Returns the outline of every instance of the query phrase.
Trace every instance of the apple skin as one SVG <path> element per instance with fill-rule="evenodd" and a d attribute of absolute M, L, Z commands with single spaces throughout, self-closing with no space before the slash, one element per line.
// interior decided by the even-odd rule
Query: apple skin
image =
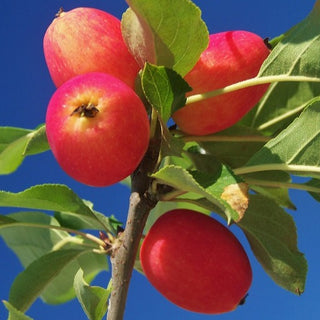
<path fill-rule="evenodd" d="M 45 59 L 53 82 L 58 87 L 65 82 L 75 76 L 90 72 L 104 72 L 112 75 L 127 83 L 130 87 L 134 88 L 135 79 L 140 68 L 132 55 L 127 48 L 121 33 L 121 21 L 109 13 L 94 8 L 80 7 L 67 12 L 60 13 L 53 21 L 48 28 L 44 36 L 43 45 Z"/>
<path fill-rule="evenodd" d="M 194 67 L 185 77 L 185 79 L 193 89 L 187 96 L 212 91 L 240 81 L 255 77 L 258 73 L 262 64 L 270 52 L 262 38 L 255 34 L 250 32 L 240 30 L 223 32 L 210 35 L 208 48 L 202 53 L 197 63 Z M 233 125 L 237 122 L 251 109 L 255 106 L 262 97 L 268 88 L 268 84 L 243 89 L 226 94 L 217 96 L 203 101 L 190 104 L 180 109 L 173 114 L 173 119 L 182 131 L 190 135 L 203 135 L 212 134 L 223 130 Z"/>
<path fill-rule="evenodd" d="M 140 252 L 140 256 L 142 267 L 147 278 L 155 288 L 169 300 L 175 304 L 190 311 L 208 314 L 219 314 L 234 310 L 243 300 L 252 282 L 252 272 L 249 260 L 242 246 L 235 236 L 223 225 L 211 217 L 198 212 L 185 209 L 177 209 L 168 212 L 158 218 L 149 231 L 143 241 Z"/>
<path fill-rule="evenodd" d="M 88 73 L 73 78 L 59 87 L 53 95 L 48 105 L 46 117 L 46 131 L 49 144 L 57 161 L 65 172 L 79 182 L 92 186 L 107 186 L 118 182 L 130 175 L 136 168 L 142 159 L 148 147 L 150 130 L 148 117 L 144 106 L 140 99 L 130 87 L 118 79 L 110 75 L 102 73 Z M 91 107 L 84 109 L 86 105 Z"/>

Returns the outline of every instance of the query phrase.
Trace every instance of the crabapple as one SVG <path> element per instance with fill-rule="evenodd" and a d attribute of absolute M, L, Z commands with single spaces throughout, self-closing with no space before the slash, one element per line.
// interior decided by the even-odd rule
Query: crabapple
<path fill-rule="evenodd" d="M 76 180 L 91 186 L 106 186 L 116 183 L 130 175 L 136 168 L 147 150 L 149 139 L 149 120 L 144 105 L 134 91 L 126 84 L 113 76 L 103 73 L 88 73 L 70 79 L 57 89 L 49 103 L 46 116 L 46 131 L 49 144 L 56 159 L 64 171 Z"/>
<path fill-rule="evenodd" d="M 45 59 L 54 84 L 58 87 L 65 82 L 75 76 L 90 72 L 104 72 L 112 75 L 127 83 L 130 87 L 134 88 L 135 79 L 139 70 L 139 66 L 133 57 L 129 52 L 122 37 L 121 30 L 120 20 L 108 13 L 94 8 L 81 7 L 65 12 L 59 12 L 48 28 L 44 36 L 43 44 Z"/>
<path fill-rule="evenodd" d="M 198 212 L 185 209 L 177 209 L 168 212 L 159 217 L 150 229 L 142 243 L 140 254 L 140 258 L 143 270 L 147 278 L 155 288 L 169 300 L 175 304 L 185 309 L 196 312 L 210 314 L 218 314 L 234 310 L 238 305 L 242 303 L 252 282 L 252 270 L 246 253 L 237 238 L 221 223 L 211 217 Z"/>
<path fill-rule="evenodd" d="M 200 58 L 194 67 L 185 77 L 185 79 L 193 89 L 188 95 L 192 95 L 212 91 L 240 81 L 255 77 L 258 73 L 262 64 L 269 54 L 270 51 L 262 38 L 253 33 L 245 31 L 229 31 L 210 35 L 209 47 L 201 54 Z M 255 106 L 265 93 L 269 85 L 265 84 L 246 88 L 225 94 L 213 97 L 199 102 L 192 103 L 180 109 L 173 114 L 173 119 L 182 131 L 191 135 L 204 135 L 211 134 L 225 129 L 233 125 L 237 122 L 251 109 Z"/>

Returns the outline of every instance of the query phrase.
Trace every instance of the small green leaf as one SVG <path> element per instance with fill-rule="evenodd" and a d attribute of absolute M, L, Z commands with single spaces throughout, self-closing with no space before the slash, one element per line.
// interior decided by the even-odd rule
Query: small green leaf
<path fill-rule="evenodd" d="M 220 170 L 216 175 L 212 175 L 195 170 L 186 170 L 181 167 L 172 165 L 164 167 L 151 176 L 155 178 L 161 183 L 168 185 L 182 192 L 189 192 L 197 194 L 205 198 L 223 210 L 227 216 L 229 223 L 232 219 L 236 221 L 241 218 L 241 214 L 231 206 L 227 200 L 223 200 L 223 195 L 228 188 L 233 185 L 239 185 L 240 180 L 235 176 L 232 173 L 227 167 L 221 165 Z M 246 196 L 244 193 L 244 199 L 240 199 L 246 201 Z M 238 193 L 241 193 L 240 189 Z"/>
<path fill-rule="evenodd" d="M 174 1 L 168 0 L 149 1 L 139 0 L 126 0 L 130 7 L 124 14 L 122 18 L 122 34 L 127 45 L 141 67 L 147 62 L 168 67 L 173 69 L 183 76 L 193 67 L 198 60 L 200 55 L 206 48 L 208 44 L 208 31 L 206 26 L 201 17 L 201 11 L 195 4 L 188 0 L 178 0 Z"/>
<path fill-rule="evenodd" d="M 3 301 L 3 305 L 4 304 L 6 308 L 9 312 L 8 320 L 34 320 L 28 316 L 24 314 L 20 311 L 18 310 L 8 302 L 7 301 Z"/>
<path fill-rule="evenodd" d="M 269 171 L 283 171 L 298 175 L 320 178 L 320 159 L 319 155 L 320 145 L 320 100 L 315 100 L 301 115 L 275 138 L 271 140 L 258 152 L 250 159 L 246 166 L 234 171 L 238 174 L 245 174 Z"/>
<path fill-rule="evenodd" d="M 74 286 L 75 292 L 80 303 L 89 320 L 101 320 L 104 316 L 107 310 L 108 306 L 107 301 L 109 296 L 111 292 L 111 285 L 106 289 L 100 287 L 88 285 L 83 277 L 83 270 L 79 269 L 75 276 L 74 281 Z"/>
<path fill-rule="evenodd" d="M 36 129 L 28 134 L 29 139 L 24 152 L 25 155 L 31 155 L 41 153 L 50 149 L 50 147 L 48 144 L 46 133 L 46 129 L 45 125 L 41 125 Z"/>
<path fill-rule="evenodd" d="M 320 78 L 320 53 L 319 49 L 320 43 L 320 1 L 318 0 L 315 5 L 311 13 L 301 22 L 284 34 L 264 63 L 260 71 L 259 76 L 280 75 L 296 75 Z M 320 95 L 320 84 L 313 82 L 279 82 L 271 85 L 268 91 L 256 108 L 253 109 L 241 122 L 247 125 L 253 127 L 270 135 L 278 132 L 290 123 L 294 118 L 298 116 L 307 105 L 311 99 Z"/>
<path fill-rule="evenodd" d="M 161 66 L 157 66 L 146 63 L 141 76 L 142 86 L 145 95 L 148 101 L 158 112 L 165 124 L 174 112 L 185 105 L 186 98 L 185 93 L 192 90 L 190 87 L 181 76 L 171 69 Z"/>
<path fill-rule="evenodd" d="M 297 240 L 296 227 L 292 217 L 281 208 L 273 201 L 261 195 L 251 195 L 248 209 L 244 217 L 238 224 L 243 230 L 258 261 L 260 262 L 264 269 L 275 282 L 282 287 L 296 294 L 300 294 L 304 291 L 307 269 L 307 263 L 302 253 L 297 250 Z"/>
<path fill-rule="evenodd" d="M 7 148 L 8 145 L 22 137 L 32 132 L 32 130 L 20 128 L 12 127 L 0 127 L 0 152 Z"/>
<path fill-rule="evenodd" d="M 0 174 L 9 174 L 15 171 L 24 160 L 25 156 L 30 155 L 37 154 L 49 150 L 49 146 L 47 140 L 45 130 L 45 126 L 41 126 L 34 130 L 30 130 L 18 128 L 8 127 L 0 127 Z"/>
<path fill-rule="evenodd" d="M 86 251 L 83 250 L 68 249 L 70 250 L 62 250 L 51 252 L 41 257 L 33 262 L 23 271 L 17 276 L 12 285 L 9 296 L 9 301 L 14 307 L 23 312 L 25 312 L 43 291 L 50 282 L 52 282 L 68 264 L 76 259 Z"/>

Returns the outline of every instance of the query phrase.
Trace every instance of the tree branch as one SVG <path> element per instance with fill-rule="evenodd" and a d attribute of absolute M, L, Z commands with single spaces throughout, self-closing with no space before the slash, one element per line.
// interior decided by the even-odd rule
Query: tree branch
<path fill-rule="evenodd" d="M 143 160 L 131 177 L 132 183 L 128 214 L 125 230 L 119 237 L 118 246 L 116 246 L 111 256 L 112 274 L 112 291 L 109 302 L 109 306 L 107 320 L 123 320 L 128 289 L 140 241 L 148 215 L 151 210 L 157 203 L 156 195 L 151 192 L 151 188 L 152 180 L 149 175 L 155 170 L 159 154 L 160 146 L 161 142 L 157 134 L 150 142 L 149 148 Z"/>

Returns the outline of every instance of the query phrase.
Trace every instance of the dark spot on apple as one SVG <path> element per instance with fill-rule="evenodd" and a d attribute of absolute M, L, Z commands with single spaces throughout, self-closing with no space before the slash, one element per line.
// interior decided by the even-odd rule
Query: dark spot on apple
<path fill-rule="evenodd" d="M 248 296 L 248 292 L 240 301 L 238 305 L 239 306 L 244 305 Z"/>
<path fill-rule="evenodd" d="M 99 111 L 96 107 L 95 105 L 91 104 L 82 104 L 74 110 L 71 114 L 71 116 L 75 115 L 79 115 L 81 117 L 85 117 L 92 118 L 96 116 L 96 115 Z"/>

